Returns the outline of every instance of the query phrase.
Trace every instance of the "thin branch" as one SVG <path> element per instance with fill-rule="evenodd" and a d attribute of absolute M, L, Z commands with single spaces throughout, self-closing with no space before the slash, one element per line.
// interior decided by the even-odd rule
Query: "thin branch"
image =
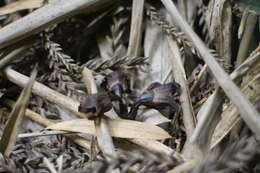
<path fill-rule="evenodd" d="M 60 135 L 69 134 L 73 134 L 74 132 L 57 131 L 42 131 L 40 132 L 26 133 L 20 134 L 19 133 L 18 138 L 25 138 L 38 137 L 45 136 Z"/>
<path fill-rule="evenodd" d="M 76 112 L 80 103 L 55 91 L 48 87 L 38 82 L 35 82 L 33 86 L 32 92 L 37 95 L 41 96 L 41 97 L 54 103 L 71 111 L 80 117 L 85 117 L 85 116 L 81 114 Z M 29 79 L 28 77 L 22 74 L 17 72 L 14 70 L 10 68 L 6 68 L 4 71 L 5 76 L 7 79 L 21 87 L 24 87 L 28 81 Z"/>

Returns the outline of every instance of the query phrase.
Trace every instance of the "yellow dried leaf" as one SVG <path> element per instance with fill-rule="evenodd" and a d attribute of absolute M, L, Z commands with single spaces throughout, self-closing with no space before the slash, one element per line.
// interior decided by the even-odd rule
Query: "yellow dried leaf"
<path fill-rule="evenodd" d="M 116 137 L 123 138 L 127 138 L 148 139 L 152 139 L 157 140 L 161 139 L 172 138 L 171 137 L 166 131 L 161 128 L 157 126 L 146 123 L 144 123 L 136 121 L 129 120 L 115 119 L 107 119 L 108 124 L 111 136 Z M 78 119 L 76 120 L 66 121 L 49 126 L 48 129 L 56 130 L 60 130 L 74 132 L 78 132 L 91 134 L 95 134 L 96 132 L 94 122 L 86 119 Z"/>

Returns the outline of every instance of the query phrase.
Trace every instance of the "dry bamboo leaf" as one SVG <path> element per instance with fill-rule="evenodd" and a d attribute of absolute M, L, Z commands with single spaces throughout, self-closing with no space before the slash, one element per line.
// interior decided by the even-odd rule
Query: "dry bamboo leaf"
<path fill-rule="evenodd" d="M 31 77 L 28 83 L 20 95 L 14 107 L 11 112 L 9 121 L 7 123 L 0 141 L 0 152 L 4 154 L 5 156 L 9 157 L 10 154 L 14 145 L 15 145 L 16 139 L 20 130 L 25 112 L 31 93 L 32 87 L 36 77 L 37 73 L 36 67 L 32 73 Z"/>
<path fill-rule="evenodd" d="M 150 139 L 162 139 L 171 138 L 171 136 L 165 131 L 159 127 L 146 123 L 139 122 L 135 121 L 118 119 L 107 119 L 107 121 L 110 131 L 111 136 L 115 137 L 126 138 Z M 48 129 L 57 130 L 61 130 L 75 132 L 87 133 L 94 134 L 96 133 L 94 122 L 89 120 L 83 119 L 77 119 L 79 120 L 66 121 L 49 126 Z"/>
<path fill-rule="evenodd" d="M 16 1 L 5 6 L 1 8 L 0 9 L 0 15 L 4 15 L 18 11 L 22 10 L 35 8 L 39 8 L 44 5 L 44 0 L 23 0 L 21 1 Z"/>
<path fill-rule="evenodd" d="M 235 106 L 232 104 L 226 108 L 222 114 L 222 119 L 217 126 L 213 135 L 211 142 L 211 148 L 212 148 L 218 144 L 230 131 L 241 119 L 241 118 L 238 111 Z M 260 98 L 260 74 L 259 72 L 260 68 L 260 64 L 258 60 L 258 64 L 254 67 L 252 69 L 248 74 L 249 75 L 245 76 L 242 84 L 243 88 L 242 87 L 242 92 L 246 94 L 250 101 L 254 102 L 255 101 Z"/>

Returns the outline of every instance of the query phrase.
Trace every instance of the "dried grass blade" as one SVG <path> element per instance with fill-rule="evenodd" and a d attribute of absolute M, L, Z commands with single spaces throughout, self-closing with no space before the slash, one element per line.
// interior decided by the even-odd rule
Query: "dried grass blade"
<path fill-rule="evenodd" d="M 126 138 L 148 139 L 164 139 L 172 137 L 166 132 L 166 131 L 159 127 L 151 124 L 136 121 L 119 119 L 106 119 L 110 132 L 110 133 L 113 137 Z M 74 120 L 66 121 L 49 126 L 48 129 L 56 130 L 60 130 L 73 132 L 77 132 L 95 134 L 95 129 L 94 122 L 86 119 L 76 119 L 78 120 Z"/>
<path fill-rule="evenodd" d="M 20 131 L 22 125 L 23 119 L 25 112 L 31 93 L 32 87 L 36 77 L 37 73 L 36 67 L 32 73 L 31 77 L 28 83 L 20 95 L 10 115 L 10 117 L 3 132 L 2 139 L 1 137 L 0 144 L 0 152 L 4 154 L 5 156 L 9 157 L 10 153 L 11 153 L 12 149 L 15 144 L 18 134 Z"/>

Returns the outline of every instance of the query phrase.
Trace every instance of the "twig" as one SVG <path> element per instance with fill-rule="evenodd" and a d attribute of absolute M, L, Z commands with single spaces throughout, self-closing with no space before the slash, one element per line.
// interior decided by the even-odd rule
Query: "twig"
<path fill-rule="evenodd" d="M 254 107 L 235 84 L 234 84 L 230 78 L 221 67 L 214 58 L 211 54 L 206 46 L 196 34 L 188 24 L 182 17 L 171 0 L 162 0 L 162 2 L 171 15 L 172 18 L 179 26 L 190 38 L 196 48 L 201 55 L 205 62 L 209 67 L 217 81 L 220 86 L 238 109 L 240 113 L 241 116 L 244 120 L 248 126 L 256 136 L 260 136 L 260 127 L 257 122 L 260 122 L 260 116 L 259 114 Z"/>
<path fill-rule="evenodd" d="M 38 82 L 35 82 L 33 86 L 32 92 L 35 94 L 40 96 L 54 103 L 71 111 L 80 117 L 85 117 L 84 115 L 76 112 L 80 103 L 55 91 L 44 85 Z M 17 72 L 14 70 L 10 68 L 6 68 L 4 71 L 5 76 L 7 79 L 21 87 L 24 87 L 28 81 L 29 79 L 28 77 L 22 74 Z"/>
<path fill-rule="evenodd" d="M 98 9 L 104 5 L 109 5 L 116 0 L 75 0 L 71 1 L 65 0 L 58 0 L 43 7 L 16 21 L 6 26 L 0 30 L 0 36 L 1 34 L 0 43 L 0 49 L 32 35 L 41 31 L 54 23 L 60 22 L 64 20 L 68 17 L 72 16 L 81 12 L 84 10 L 89 13 L 94 11 Z"/>
<path fill-rule="evenodd" d="M 127 55 L 130 57 L 136 57 L 139 55 L 140 47 L 141 47 L 142 31 L 143 12 L 144 6 L 144 0 L 133 0 L 132 11 L 131 26 L 129 43 Z"/>
<path fill-rule="evenodd" d="M 23 138 L 36 137 L 45 136 L 60 135 L 69 134 L 73 134 L 74 132 L 57 131 L 56 131 L 41 131 L 43 132 L 38 132 L 28 133 L 20 134 L 19 133 L 18 138 Z"/>
<path fill-rule="evenodd" d="M 82 75 L 83 73 L 83 78 L 86 88 L 88 92 L 88 93 L 92 93 L 93 94 L 98 92 L 98 91 L 93 75 L 92 76 L 92 71 L 85 67 L 83 69 Z"/>

